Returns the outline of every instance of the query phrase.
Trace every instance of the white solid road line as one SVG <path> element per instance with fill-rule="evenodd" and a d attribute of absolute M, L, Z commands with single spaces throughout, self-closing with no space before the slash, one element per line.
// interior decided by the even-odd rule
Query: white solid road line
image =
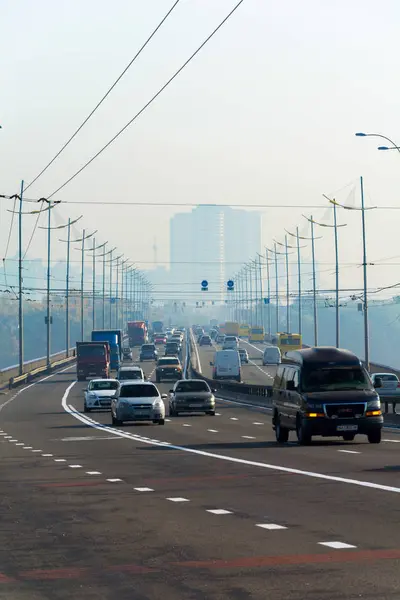
<path fill-rule="evenodd" d="M 314 479 L 318 479 L 362 487 L 366 488 L 394 493 L 400 493 L 400 487 L 391 486 L 368 481 L 359 480 L 331 475 L 278 465 L 244 459 L 228 455 L 218 454 L 192 448 L 172 444 L 169 442 L 157 442 L 153 440 L 144 440 L 141 436 L 120 430 L 116 430 L 109 426 L 103 425 L 89 418 L 78 411 L 71 405 L 67 404 L 68 396 L 76 381 L 69 385 L 65 391 L 61 401 L 62 406 L 69 415 L 93 428 L 103 431 L 138 442 L 167 448 L 206 457 L 233 463 L 261 468 L 274 471 L 298 475 Z"/>

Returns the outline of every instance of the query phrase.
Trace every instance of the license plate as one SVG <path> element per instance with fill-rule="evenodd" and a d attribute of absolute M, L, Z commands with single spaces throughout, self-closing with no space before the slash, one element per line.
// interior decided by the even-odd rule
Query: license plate
<path fill-rule="evenodd" d="M 145 416 L 149 415 L 149 412 L 147 411 L 136 410 L 135 412 L 134 410 L 134 414 L 137 416 Z"/>
<path fill-rule="evenodd" d="M 358 425 L 338 425 L 337 427 L 337 431 L 357 431 L 358 429 Z"/>
<path fill-rule="evenodd" d="M 202 405 L 199 403 L 197 404 L 189 404 L 189 408 L 197 408 Z"/>

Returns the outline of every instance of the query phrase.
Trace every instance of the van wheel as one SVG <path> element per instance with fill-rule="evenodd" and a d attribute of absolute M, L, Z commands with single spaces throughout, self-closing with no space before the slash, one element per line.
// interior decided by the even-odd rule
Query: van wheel
<path fill-rule="evenodd" d="M 298 442 L 301 445 L 309 445 L 311 442 L 312 436 L 307 432 L 306 431 L 300 419 L 298 419 L 297 422 L 296 426 L 296 430 Z"/>
<path fill-rule="evenodd" d="M 369 443 L 374 444 L 379 444 L 381 441 L 381 430 L 377 430 L 375 431 L 371 431 L 368 435 L 368 439 Z"/>
<path fill-rule="evenodd" d="M 275 419 L 275 429 L 276 441 L 281 444 L 284 443 L 288 442 L 289 436 L 289 430 L 286 428 L 281 426 L 279 416 L 277 415 Z"/>
<path fill-rule="evenodd" d="M 355 437 L 355 434 L 349 433 L 344 433 L 343 436 L 344 441 L 353 441 Z"/>

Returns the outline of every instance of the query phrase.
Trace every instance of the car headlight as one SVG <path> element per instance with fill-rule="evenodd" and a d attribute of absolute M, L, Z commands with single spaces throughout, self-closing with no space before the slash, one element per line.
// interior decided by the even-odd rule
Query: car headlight
<path fill-rule="evenodd" d="M 155 400 L 153 404 L 153 408 L 157 408 L 161 409 L 163 405 L 162 401 L 158 399 L 156 400 Z"/>
<path fill-rule="evenodd" d="M 97 397 L 96 393 L 92 392 L 89 392 L 88 398 L 89 397 L 91 399 L 97 399 Z"/>
<path fill-rule="evenodd" d="M 375 399 L 377 400 L 370 401 L 367 403 L 367 407 L 366 409 L 367 411 L 374 410 L 378 410 L 381 408 L 381 404 L 380 399 Z"/>

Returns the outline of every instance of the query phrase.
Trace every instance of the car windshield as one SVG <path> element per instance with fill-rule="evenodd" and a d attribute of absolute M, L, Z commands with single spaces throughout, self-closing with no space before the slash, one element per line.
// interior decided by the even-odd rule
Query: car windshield
<path fill-rule="evenodd" d="M 104 346 L 99 344 L 100 345 L 92 345 L 78 346 L 78 350 L 77 352 L 79 357 L 92 357 L 90 356 L 97 357 L 103 356 L 105 355 L 105 351 Z"/>
<path fill-rule="evenodd" d="M 153 385 L 147 385 L 143 384 L 143 385 L 134 384 L 130 385 L 128 384 L 121 387 L 120 394 L 120 398 L 124 398 L 153 397 L 158 397 L 158 393 L 157 388 Z"/>
<path fill-rule="evenodd" d="M 143 345 L 141 349 L 143 351 L 153 351 L 154 349 L 154 345 L 150 344 L 146 345 Z"/>
<path fill-rule="evenodd" d="M 118 382 L 116 381 L 109 380 L 107 381 L 94 381 L 90 383 L 89 388 L 91 390 L 99 391 L 102 390 L 116 390 L 118 387 Z"/>
<path fill-rule="evenodd" d="M 143 379 L 141 371 L 137 370 L 130 370 L 128 371 L 120 371 L 119 376 L 119 380 L 130 380 Z"/>
<path fill-rule="evenodd" d="M 339 367 L 316 368 L 314 369 L 306 369 L 303 374 L 302 383 L 302 389 L 306 392 L 330 391 L 353 390 L 366 390 L 373 389 L 365 371 L 360 367 L 355 366 L 347 367 Z"/>
<path fill-rule="evenodd" d="M 158 364 L 162 366 L 167 365 L 180 365 L 179 359 L 175 358 L 161 358 L 158 362 Z"/>
<path fill-rule="evenodd" d="M 206 382 L 202 381 L 191 381 L 189 380 L 187 381 L 180 382 L 176 389 L 176 392 L 209 392 L 210 390 Z"/>

